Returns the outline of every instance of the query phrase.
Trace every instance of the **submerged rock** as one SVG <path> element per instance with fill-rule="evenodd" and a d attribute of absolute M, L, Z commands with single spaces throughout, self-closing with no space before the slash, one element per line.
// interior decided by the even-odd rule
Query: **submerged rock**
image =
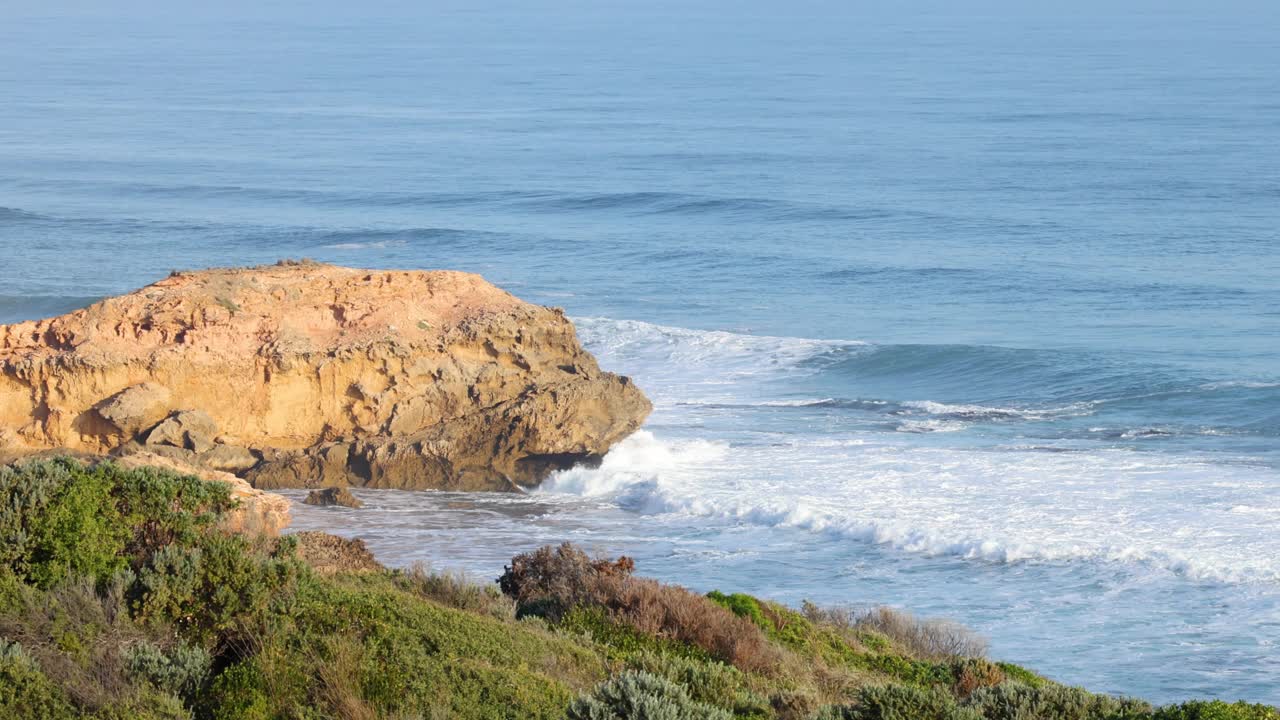
<path fill-rule="evenodd" d="M 358 499 L 345 488 L 330 487 L 311 491 L 304 500 L 304 504 L 319 506 L 332 506 L 337 505 L 352 508 L 358 508 L 363 507 L 363 502 Z"/>
<path fill-rule="evenodd" d="M 179 273 L 146 288 L 55 318 L 0 327 L 0 453 L 14 454 L 49 450 L 121 455 L 142 452 L 209 469 L 236 472 L 259 488 L 357 486 L 410 489 L 503 490 L 535 485 L 556 469 L 598 460 L 610 447 L 640 426 L 651 406 L 630 380 L 600 370 L 561 310 L 528 304 L 473 275 L 455 272 L 370 271 L 307 263 Z"/>

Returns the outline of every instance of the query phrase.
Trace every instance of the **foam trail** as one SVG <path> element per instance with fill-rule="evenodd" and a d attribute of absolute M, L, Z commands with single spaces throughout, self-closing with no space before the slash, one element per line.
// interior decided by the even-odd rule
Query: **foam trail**
<path fill-rule="evenodd" d="M 1018 419 L 1029 420 L 1043 420 L 1053 418 L 1086 415 L 1092 411 L 1093 403 L 1083 402 L 1059 407 L 1043 408 L 992 407 L 974 404 L 953 404 L 924 400 L 924 401 L 903 401 L 902 406 L 934 415 L 946 416 L 961 419 L 992 420 Z"/>
<path fill-rule="evenodd" d="M 382 240 L 380 241 L 354 242 L 343 242 L 323 245 L 322 248 L 332 250 L 358 250 L 381 249 L 406 246 L 406 242 L 399 240 Z"/>

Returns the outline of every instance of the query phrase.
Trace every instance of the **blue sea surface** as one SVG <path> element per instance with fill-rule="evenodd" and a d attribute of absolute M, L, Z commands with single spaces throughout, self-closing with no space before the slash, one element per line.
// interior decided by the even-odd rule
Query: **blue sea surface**
<path fill-rule="evenodd" d="M 427 561 L 493 578 L 512 553 L 561 539 L 636 556 L 640 571 L 701 589 L 747 590 L 793 603 L 892 604 L 969 623 L 992 640 L 992 653 L 1069 683 L 1166 702 L 1198 695 L 1280 703 L 1280 8 L 1271 3 L 852 3 L 823 2 L 241 3 L 196 9 L 150 2 L 11 2 L 0 7 L 0 322 L 50 316 L 159 280 L 170 270 L 307 258 L 353 266 L 472 270 L 527 300 L 564 307 L 605 367 L 632 375 L 656 402 L 652 420 L 595 469 L 568 470 L 525 497 L 365 491 L 366 510 L 296 508 L 297 525 L 363 536 L 388 563 Z"/>

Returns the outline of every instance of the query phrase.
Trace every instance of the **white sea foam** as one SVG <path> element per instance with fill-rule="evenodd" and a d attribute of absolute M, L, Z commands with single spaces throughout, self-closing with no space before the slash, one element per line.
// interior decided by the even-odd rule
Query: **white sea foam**
<path fill-rule="evenodd" d="M 1252 381 L 1220 381 L 1205 384 L 1199 387 L 1205 390 L 1214 390 L 1232 388 L 1257 389 L 1265 389 L 1280 388 L 1280 383 L 1274 382 Z"/>
<path fill-rule="evenodd" d="M 584 317 L 574 319 L 581 340 L 600 360 L 604 367 L 644 379 L 646 389 L 659 403 L 743 399 L 740 390 L 763 380 L 809 374 L 817 370 L 806 364 L 827 354 L 855 351 L 872 347 L 860 341 L 768 336 L 664 326 L 640 321 Z"/>
<path fill-rule="evenodd" d="M 953 432 L 963 430 L 968 427 L 967 423 L 956 420 L 932 418 L 923 420 L 905 420 L 897 428 L 897 432 L 918 433 L 943 432 Z"/>
<path fill-rule="evenodd" d="M 796 529 L 918 553 L 1008 563 L 1029 561 L 1121 563 L 1223 582 L 1280 581 L 1280 541 L 1268 515 L 1238 508 L 1280 506 L 1280 486 L 1272 469 L 1243 465 L 1223 465 L 1188 456 L 1076 447 L 1071 453 L 1048 453 L 1013 444 L 990 448 L 945 447 L 910 439 L 911 434 L 953 433 L 990 421 L 1035 421 L 1087 416 L 1098 408 L 1086 402 L 1043 408 L 941 402 L 925 399 L 886 404 L 902 409 L 895 433 L 863 431 L 809 433 L 790 431 L 764 441 L 749 428 L 700 436 L 695 428 L 663 439 L 643 430 L 617 446 L 597 469 L 573 469 L 554 476 L 541 492 L 610 500 L 632 512 L 696 516 L 757 526 Z M 678 421 L 695 406 L 804 407 L 839 402 L 829 397 L 781 398 L 761 392 L 766 383 L 805 376 L 821 369 L 824 356 L 846 357 L 872 347 L 860 342 L 762 336 L 661 326 L 643 322 L 585 318 L 576 320 L 583 340 L 609 368 L 633 374 L 656 400 L 662 421 Z M 1153 427 L 1127 431 L 1121 439 L 1152 437 L 1168 430 Z"/>
<path fill-rule="evenodd" d="M 757 405 L 763 407 L 811 407 L 820 406 L 836 402 L 835 398 L 822 398 L 820 399 L 773 400 L 760 401 Z"/>
<path fill-rule="evenodd" d="M 1256 516 L 1224 495 L 1255 496 L 1266 471 L 1241 467 L 1238 488 L 1212 490 L 1206 480 L 1223 470 L 1205 463 L 1103 451 L 1060 455 L 1008 450 L 962 451 L 863 440 L 862 444 L 807 443 L 740 447 L 700 440 L 666 442 L 643 430 L 618 445 L 597 469 L 577 468 L 554 475 L 539 492 L 611 499 L 627 511 L 649 514 L 680 514 L 761 527 L 806 531 L 843 540 L 889 546 L 905 552 L 995 562 L 1114 563 L 1218 582 L 1280 582 L 1280 547 L 1268 517 Z"/>
<path fill-rule="evenodd" d="M 902 402 L 903 406 L 931 414 L 949 416 L 961 419 L 985 420 L 1002 419 L 1041 420 L 1063 417 L 1088 415 L 1092 410 L 1093 403 L 1082 402 L 1058 407 L 1040 408 L 993 407 L 974 404 L 953 404 L 925 400 Z"/>
<path fill-rule="evenodd" d="M 835 398 L 827 398 L 745 401 L 732 404 L 737 407 L 792 407 L 796 408 L 815 407 L 820 407 L 838 402 Z M 726 404 L 721 402 L 702 400 L 686 400 L 678 404 L 688 406 L 718 406 Z M 882 401 L 867 401 L 867 404 L 888 404 Z"/>
<path fill-rule="evenodd" d="M 392 247 L 399 247 L 407 244 L 402 240 L 384 240 L 380 241 L 352 242 L 344 242 L 325 245 L 322 248 L 333 250 L 355 250 L 384 249 Z"/>

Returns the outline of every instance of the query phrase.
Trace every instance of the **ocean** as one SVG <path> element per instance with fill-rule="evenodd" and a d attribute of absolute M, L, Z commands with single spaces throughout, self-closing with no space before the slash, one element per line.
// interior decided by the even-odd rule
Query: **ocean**
<path fill-rule="evenodd" d="M 255 264 L 304 257 L 351 266 L 472 270 L 527 300 L 564 307 L 604 367 L 631 375 L 655 402 L 653 418 L 594 469 L 566 470 L 526 496 L 364 491 L 362 511 L 297 506 L 295 526 L 364 537 L 380 559 L 496 577 L 511 554 L 560 540 L 635 557 L 639 571 L 700 590 L 747 591 L 794 604 L 891 605 L 967 623 L 992 641 L 992 654 L 1073 684 L 1165 702 L 1196 696 L 1280 703 L 1280 71 L 1280 13 L 1272 3 L 1073 3 L 1054 10 L 1025 3 L 618 2 L 498 3 L 234 3 L 196 10 L 152 3 L 11 3 L 0 7 L 0 322 L 54 315 L 162 278 L 170 269 Z"/>

